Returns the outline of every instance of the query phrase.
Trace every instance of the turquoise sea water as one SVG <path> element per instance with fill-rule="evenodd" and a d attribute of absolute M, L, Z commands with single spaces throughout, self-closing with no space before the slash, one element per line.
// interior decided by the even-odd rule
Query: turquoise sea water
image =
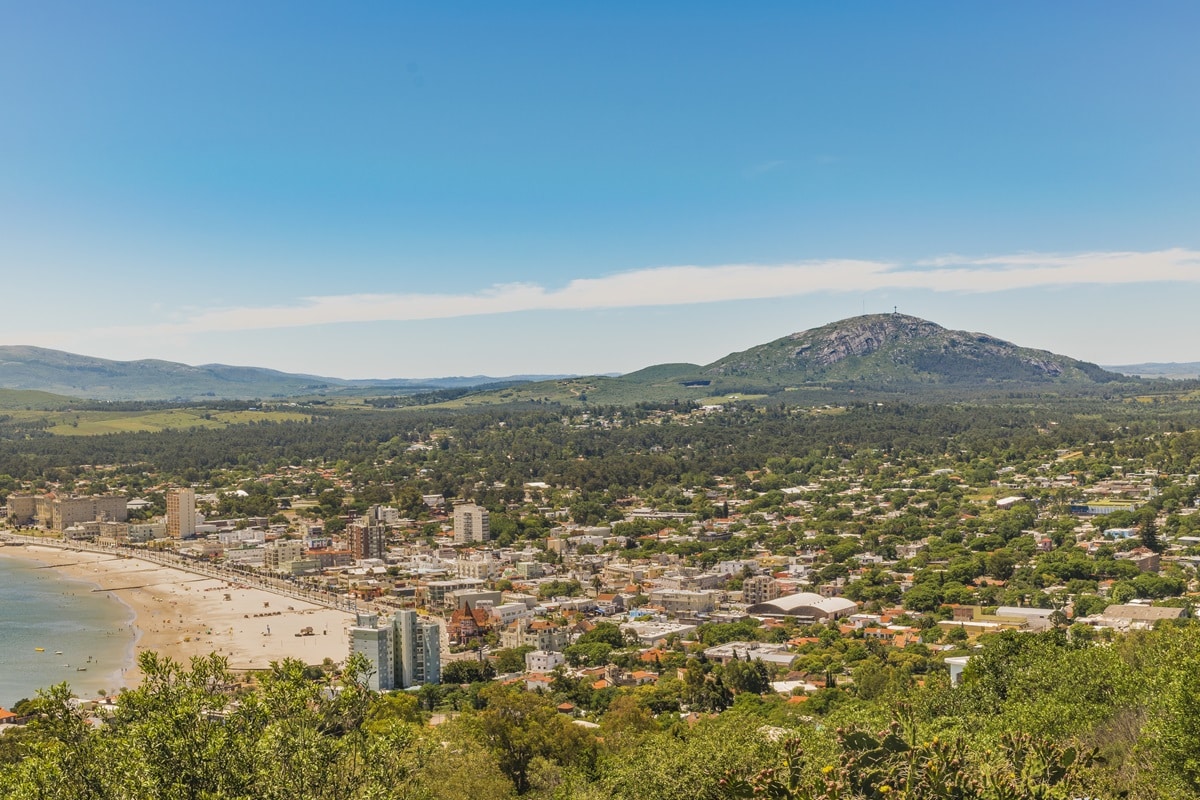
<path fill-rule="evenodd" d="M 136 636 L 132 611 L 109 592 L 94 591 L 95 584 L 66 578 L 39 562 L 23 559 L 11 552 L 18 548 L 5 548 L 10 551 L 0 557 L 0 707 L 9 708 L 19 699 L 34 696 L 37 689 L 66 681 L 80 697 L 93 697 L 102 690 L 114 691 L 122 685 L 122 672 L 128 666 Z"/>

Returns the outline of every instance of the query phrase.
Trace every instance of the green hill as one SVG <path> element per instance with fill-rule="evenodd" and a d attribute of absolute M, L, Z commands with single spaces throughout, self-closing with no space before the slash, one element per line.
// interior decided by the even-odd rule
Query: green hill
<path fill-rule="evenodd" d="M 0 410 L 58 410 L 70 408 L 80 403 L 79 399 L 42 391 L 13 389 L 0 389 Z"/>
<path fill-rule="evenodd" d="M 157 360 L 115 361 L 27 346 L 0 346 L 0 389 L 29 390 L 101 400 L 155 400 L 262 399 L 320 395 L 353 397 L 416 394 L 452 388 L 460 390 L 505 381 L 503 388 L 469 393 L 444 404 L 456 407 L 508 403 L 637 403 L 775 393 L 790 390 L 795 401 L 816 391 L 947 389 L 963 392 L 1007 386 L 1071 388 L 1134 380 L 1092 364 L 1042 350 L 1021 347 L 985 334 L 951 330 L 913 316 L 891 314 L 856 317 L 794 334 L 727 356 L 706 366 L 684 363 L 658 364 L 619 377 L 521 376 L 512 380 L 483 376 L 433 379 L 348 380 L 216 364 L 196 366 Z M 12 407 L 67 407 L 71 400 L 53 397 L 29 398 Z"/>
<path fill-rule="evenodd" d="M 665 381 L 684 380 L 697 375 L 702 368 L 698 365 L 687 363 L 668 363 L 648 367 L 619 377 L 624 381 L 651 384 Z"/>
<path fill-rule="evenodd" d="M 354 397 L 412 394 L 450 388 L 468 388 L 501 382 L 509 383 L 555 376 L 517 376 L 498 378 L 483 375 L 425 379 L 392 379 L 350 380 L 284 372 L 270 369 L 212 364 L 196 366 L 160 360 L 116 361 L 31 346 L 0 346 L 0 389 L 31 390 L 105 401 L 179 401 L 222 399 L 242 400 L 327 395 Z"/>
<path fill-rule="evenodd" d="M 919 318 L 898 314 L 882 314 L 856 317 L 797 333 L 720 359 L 701 369 L 702 376 L 768 382 L 829 383 L 994 385 L 999 383 L 1088 384 L 1127 380 L 1126 376 L 1109 372 L 1096 365 L 1042 350 L 1024 348 L 986 334 L 951 330 Z"/>
<path fill-rule="evenodd" d="M 657 364 L 617 378 L 591 377 L 529 383 L 499 391 L 480 391 L 453 401 L 457 407 L 529 402 L 620 404 L 680 400 L 719 402 L 721 398 L 785 394 L 790 402 L 825 402 L 862 396 L 863 391 L 948 394 L 963 397 L 1016 388 L 1047 391 L 1088 390 L 1111 383 L 1136 380 L 1092 364 L 1042 350 L 1021 347 L 986 334 L 951 330 L 926 320 L 896 313 L 855 317 L 797 333 L 727 356 L 705 366 L 683 363 Z"/>
<path fill-rule="evenodd" d="M 115 361 L 31 346 L 2 346 L 0 350 L 0 388 L 35 390 L 100 400 L 164 400 L 206 398 L 249 399 L 253 398 L 291 396 L 330 388 L 329 381 L 311 376 L 293 375 L 273 370 L 217 365 L 194 366 L 159 360 Z"/>

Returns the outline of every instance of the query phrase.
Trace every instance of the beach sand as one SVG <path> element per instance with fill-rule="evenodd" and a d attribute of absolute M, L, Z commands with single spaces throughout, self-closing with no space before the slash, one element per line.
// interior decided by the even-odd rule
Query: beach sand
<path fill-rule="evenodd" d="M 134 626 L 140 633 L 134 652 L 153 651 L 185 663 L 192 657 L 215 652 L 226 657 L 232 670 L 266 669 L 270 662 L 291 658 L 318 665 L 328 658 L 341 663 L 348 656 L 348 630 L 354 621 L 352 615 L 279 595 L 131 558 L 33 545 L 20 547 L 0 547 L 0 558 L 7 555 L 46 563 L 65 576 L 93 583 L 122 600 L 135 614 Z M 137 687 L 142 677 L 134 662 L 129 664 L 123 677 L 124 686 Z M 309 626 L 315 635 L 295 636 Z"/>

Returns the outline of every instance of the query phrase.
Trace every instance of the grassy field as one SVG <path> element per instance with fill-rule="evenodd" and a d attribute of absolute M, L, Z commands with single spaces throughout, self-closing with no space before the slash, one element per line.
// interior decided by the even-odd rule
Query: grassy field
<path fill-rule="evenodd" d="M 1200 401 L 1200 391 L 1188 389 L 1184 388 L 1177 392 L 1166 392 L 1149 395 L 1139 395 L 1129 399 L 1125 402 L 1134 402 L 1142 404 L 1167 403 L 1192 403 Z"/>
<path fill-rule="evenodd" d="M 169 429 L 207 428 L 214 429 L 257 422 L 308 421 L 309 415 L 303 413 L 286 411 L 206 411 L 202 409 L 169 409 L 139 412 L 84 411 L 78 412 L 43 412 L 35 415 L 50 422 L 46 430 L 54 435 L 73 436 L 90 436 L 114 433 L 143 432 L 157 432 Z"/>
<path fill-rule="evenodd" d="M 80 401 L 73 398 L 41 391 L 9 389 L 0 389 L 0 409 L 7 410 L 54 410 L 68 408 Z"/>

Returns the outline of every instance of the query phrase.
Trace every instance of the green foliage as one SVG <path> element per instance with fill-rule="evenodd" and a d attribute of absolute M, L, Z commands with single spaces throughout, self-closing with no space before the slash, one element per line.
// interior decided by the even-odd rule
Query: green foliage
<path fill-rule="evenodd" d="M 668 671 L 656 684 L 623 691 L 590 689 L 590 680 L 557 676 L 547 697 L 495 684 L 425 687 L 418 693 L 375 694 L 364 689 L 362 659 L 352 659 L 332 693 L 327 678 L 289 660 L 272 666 L 251 690 L 239 689 L 221 657 L 195 659 L 189 668 L 151 654 L 141 656 L 144 685 L 121 696 L 117 713 L 100 729 L 88 724 L 60 685 L 21 705 L 37 717 L 27 729 L 0 737 L 0 796 L 17 800 L 117 798 L 448 798 L 506 797 L 515 793 L 575 800 L 704 797 L 976 798 L 983 800 L 1096 796 L 1200 798 L 1199 748 L 1200 627 L 1190 621 L 1095 644 L 1060 631 L 985 635 L 957 688 L 931 672 L 923 689 L 913 685 L 912 670 L 928 657 L 905 651 L 865 649 L 856 659 L 851 689 L 823 689 L 798 707 L 768 693 L 760 698 L 767 674 L 760 662 L 740 660 L 721 666 L 698 657 L 688 660 L 682 682 Z M 564 699 L 600 712 L 602 743 L 555 708 Z M 425 710 L 441 702 L 462 712 L 454 723 L 425 727 Z M 899 697 L 913 702 L 898 724 L 874 734 Z M 774 744 L 766 733 L 802 735 L 811 764 L 800 757 L 798 744 Z M 686 724 L 678 714 L 681 707 L 702 716 Z M 849 647 L 835 636 L 824 647 Z"/>
<path fill-rule="evenodd" d="M 574 580 L 563 581 L 557 580 L 553 580 L 541 584 L 538 588 L 538 595 L 540 599 L 548 599 L 556 597 L 571 597 L 578 596 L 583 594 L 583 587 L 578 581 Z"/>
<path fill-rule="evenodd" d="M 729 707 L 733 701 L 732 692 L 722 679 L 721 672 L 715 669 L 712 663 L 698 659 L 690 659 L 687 664 L 683 681 L 682 702 L 692 710 L 706 712 L 719 712 Z"/>
<path fill-rule="evenodd" d="M 576 667 L 583 666 L 591 667 L 602 666 L 608 663 L 613 649 L 608 643 L 599 641 L 572 644 L 563 650 L 563 654 L 569 664 Z"/>
<path fill-rule="evenodd" d="M 412 694 L 401 692 L 392 692 L 373 697 L 369 705 L 363 723 L 363 729 L 368 733 L 375 735 L 382 735 L 395 732 L 402 732 L 407 725 L 424 723 L 427 716 L 420 708 L 418 699 Z"/>
<path fill-rule="evenodd" d="M 547 700 L 537 695 L 508 687 L 492 686 L 483 692 L 488 706 L 473 718 L 470 724 L 479 737 L 496 755 L 500 768 L 510 780 L 519 794 L 531 789 L 531 771 L 536 760 L 550 761 L 563 766 L 587 766 L 594 757 L 596 744 L 589 733 L 574 725 Z"/>
<path fill-rule="evenodd" d="M 1083 790 L 1085 773 L 1095 756 L 1022 735 L 1007 736 L 1002 740 L 996 757 L 973 763 L 964 739 L 917 741 L 914 730 L 905 731 L 900 723 L 894 721 L 890 729 L 874 735 L 858 730 L 838 734 L 840 753 L 837 766 L 826 766 L 817 777 L 805 770 L 801 745 L 798 739 L 789 739 L 784 746 L 784 759 L 781 768 L 768 768 L 750 776 L 731 772 L 720 783 L 719 797 L 731 799 L 770 798 L 777 800 L 839 800 L 843 798 L 905 798 L 912 800 L 1069 800 Z"/>
<path fill-rule="evenodd" d="M 723 683 L 735 693 L 746 693 L 760 695 L 770 690 L 770 676 L 764 663 L 759 659 L 751 660 L 734 660 L 724 666 L 721 675 Z"/>
<path fill-rule="evenodd" d="M 781 749 L 760 731 L 762 721 L 738 711 L 731 711 L 718 717 L 702 720 L 693 727 L 681 726 L 671 730 L 649 733 L 635 741 L 637 745 L 603 760 L 597 783 L 607 796 L 621 800 L 690 800 L 713 797 L 723 776 L 732 771 L 752 771 L 774 761 Z"/>
<path fill-rule="evenodd" d="M 712 647 L 735 641 L 758 641 L 762 639 L 761 622 L 751 619 L 730 623 L 704 623 L 697 629 L 696 636 L 706 648 Z"/>
<path fill-rule="evenodd" d="M 498 674 L 507 674 L 517 672 L 523 672 L 525 668 L 525 655 L 535 650 L 535 646 L 527 645 L 522 647 L 501 649 L 495 652 L 495 669 Z"/>
<path fill-rule="evenodd" d="M 490 662 L 471 659 L 459 659 L 452 661 L 448 661 L 442 665 L 441 679 L 443 684 L 468 684 L 486 681 L 495 676 L 496 670 Z M 524 666 L 522 661 L 521 670 Z"/>
<path fill-rule="evenodd" d="M 625 637 L 619 626 L 611 622 L 603 621 L 596 624 L 592 629 L 585 632 L 577 639 L 576 644 L 603 643 L 614 649 L 622 649 L 626 644 Z"/>
<path fill-rule="evenodd" d="M 238 800 L 257 799 L 366 800 L 504 798 L 514 791 L 489 750 L 453 726 L 431 738 L 417 723 L 422 719 L 412 697 L 397 695 L 376 696 L 364 688 L 362 659 L 352 658 L 335 693 L 322 681 L 309 680 L 301 663 L 285 660 L 261 675 L 257 690 L 234 694 L 235 680 L 221 657 L 196 658 L 188 667 L 146 652 L 138 660 L 146 679 L 141 687 L 121 695 L 117 713 L 103 728 L 93 728 L 71 702 L 64 684 L 39 694 L 37 720 L 20 734 L 1 737 L 24 745 L 17 761 L 0 762 L 0 795 L 9 800 Z"/>

